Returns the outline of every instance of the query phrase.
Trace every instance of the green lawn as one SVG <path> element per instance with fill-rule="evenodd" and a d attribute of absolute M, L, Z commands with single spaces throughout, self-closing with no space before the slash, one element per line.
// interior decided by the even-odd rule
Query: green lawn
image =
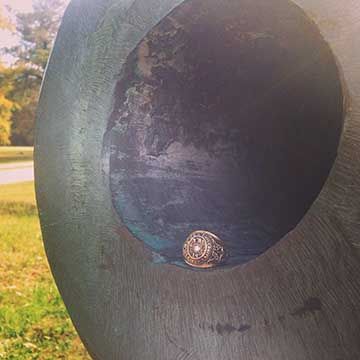
<path fill-rule="evenodd" d="M 47 360 L 56 359 L 90 359 L 85 350 L 74 329 L 55 285 L 51 276 L 43 248 L 37 212 L 35 204 L 33 182 L 20 184 L 0 186 L 0 359 L 26 360 L 31 359 Z"/>
<path fill-rule="evenodd" d="M 23 161 L 29 161 L 33 160 L 33 147 L 18 147 L 4 146 L 0 146 L 0 164 L 3 163 L 7 163 Z"/>

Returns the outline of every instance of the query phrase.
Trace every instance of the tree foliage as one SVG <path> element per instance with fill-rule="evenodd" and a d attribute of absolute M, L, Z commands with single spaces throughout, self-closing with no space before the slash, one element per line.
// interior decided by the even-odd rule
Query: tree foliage
<path fill-rule="evenodd" d="M 24 64 L 19 64 L 10 68 L 3 72 L 5 82 L 11 85 L 7 87 L 6 94 L 7 98 L 10 99 L 13 104 L 11 118 L 11 143 L 14 145 L 32 145 L 34 137 L 34 124 L 39 90 L 41 81 L 41 77 L 35 71 Z"/>
<path fill-rule="evenodd" d="M 4 81 L 5 68 L 0 62 L 0 145 L 8 145 L 10 141 L 10 135 L 11 123 L 12 111 L 14 107 L 14 103 L 7 98 L 7 94 L 11 87 L 8 82 Z M 13 30 L 13 25 L 10 20 L 4 14 L 3 8 L 0 6 L 0 30 Z"/>
<path fill-rule="evenodd" d="M 32 145 L 34 137 L 34 125 L 39 92 L 43 76 L 52 46 L 63 12 L 66 0 L 38 0 L 34 2 L 32 13 L 15 13 L 15 32 L 20 40 L 18 45 L 6 50 L 10 54 L 16 59 L 14 65 L 4 71 L 0 69 L 0 91 L 3 91 L 4 96 L 11 104 L 11 143 L 14 145 Z M 0 119 L 6 119 L 4 118 L 0 112 Z M 11 84 L 11 86 L 6 86 L 6 84 Z"/>
<path fill-rule="evenodd" d="M 40 79 L 46 66 L 49 55 L 62 15 L 64 8 L 64 0 L 37 0 L 34 4 L 32 13 L 20 13 L 16 15 L 16 31 L 20 38 L 20 43 L 9 51 L 18 59 L 17 63 L 24 64 L 38 71 Z"/>
<path fill-rule="evenodd" d="M 12 111 L 14 108 L 14 103 L 8 99 L 7 100 L 6 94 L 9 89 L 10 91 L 10 84 L 3 85 L 0 89 L 0 145 L 8 145 L 10 142 L 11 119 L 12 115 Z M 0 66 L 0 71 L 3 70 Z M 0 79 L 0 83 L 3 81 Z"/>
<path fill-rule="evenodd" d="M 4 14 L 4 8 L 0 6 L 0 29 L 3 30 L 13 30 L 14 28 L 14 26 L 10 19 Z"/>

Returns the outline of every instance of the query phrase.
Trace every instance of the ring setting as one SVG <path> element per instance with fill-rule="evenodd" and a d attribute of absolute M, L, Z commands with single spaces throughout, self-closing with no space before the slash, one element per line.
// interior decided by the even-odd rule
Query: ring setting
<path fill-rule="evenodd" d="M 215 235 L 207 231 L 199 230 L 191 233 L 186 240 L 183 247 L 183 253 L 184 261 L 189 265 L 195 268 L 199 268 L 204 269 L 212 268 L 221 264 L 224 262 L 226 253 L 225 252 L 224 243 Z"/>

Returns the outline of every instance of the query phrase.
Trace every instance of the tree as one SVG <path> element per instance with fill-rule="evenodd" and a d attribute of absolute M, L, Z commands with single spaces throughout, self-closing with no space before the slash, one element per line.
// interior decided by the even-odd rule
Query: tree
<path fill-rule="evenodd" d="M 19 64 L 19 65 L 8 68 L 1 73 L 4 82 L 0 82 L 0 87 L 6 90 L 6 97 L 11 100 L 13 104 L 11 116 L 11 143 L 14 145 L 32 145 L 34 137 L 34 123 L 41 79 L 39 79 L 37 74 L 34 76 L 34 70 L 24 65 Z"/>
<path fill-rule="evenodd" d="M 65 5 L 64 0 L 37 0 L 33 6 L 33 12 L 29 13 L 20 13 L 16 14 L 16 31 L 20 39 L 20 44 L 14 47 L 9 51 L 18 59 L 17 64 L 26 65 L 34 70 L 33 76 L 38 73 L 40 80 L 45 69 L 51 48 L 58 29 Z"/>
<path fill-rule="evenodd" d="M 5 75 L 6 79 L 13 85 L 6 93 L 6 98 L 17 105 L 12 110 L 11 142 L 15 145 L 32 145 L 34 136 L 34 124 L 39 92 L 44 72 L 51 49 L 63 12 L 66 0 L 36 0 L 33 6 L 33 11 L 30 13 L 16 13 L 16 33 L 20 39 L 20 43 L 7 51 L 16 59 L 15 63 Z"/>
<path fill-rule="evenodd" d="M 6 98 L 6 90 L 8 90 L 8 88 L 4 86 L 0 88 L 0 145 L 8 145 L 10 142 L 11 118 L 12 116 L 12 111 L 14 108 L 14 103 Z M 0 82 L 1 84 L 1 80 L 0 78 Z"/>
<path fill-rule="evenodd" d="M 0 6 L 0 29 L 3 30 L 13 30 L 14 28 L 14 26 L 10 19 L 4 14 L 4 8 Z"/>
<path fill-rule="evenodd" d="M 8 145 L 10 142 L 10 135 L 11 123 L 12 111 L 14 108 L 14 103 L 6 97 L 7 93 L 11 88 L 10 84 L 4 79 L 3 75 L 5 71 L 5 67 L 0 63 L 0 117 L 0 145 Z M 4 15 L 3 8 L 0 7 L 0 29 L 5 30 L 13 30 L 13 25 L 9 19 Z"/>

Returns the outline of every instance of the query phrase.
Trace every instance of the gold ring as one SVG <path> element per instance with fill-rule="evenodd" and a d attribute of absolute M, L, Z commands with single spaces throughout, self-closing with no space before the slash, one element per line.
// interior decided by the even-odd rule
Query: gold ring
<path fill-rule="evenodd" d="M 210 232 L 206 231 L 198 230 L 190 234 L 186 240 L 183 247 L 183 256 L 186 263 L 192 267 L 205 269 L 214 267 L 219 265 L 224 262 L 225 258 L 225 251 L 223 242 L 215 235 Z"/>

